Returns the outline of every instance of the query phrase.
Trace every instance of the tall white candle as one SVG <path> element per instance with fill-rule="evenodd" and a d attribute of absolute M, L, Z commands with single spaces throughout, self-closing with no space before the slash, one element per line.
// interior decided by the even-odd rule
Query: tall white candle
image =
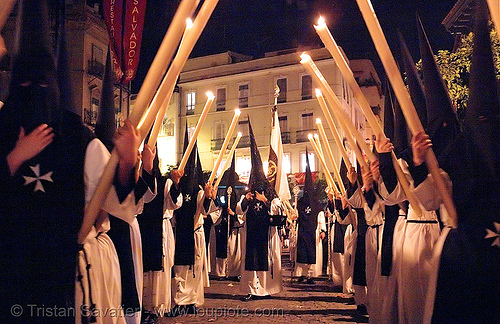
<path fill-rule="evenodd" d="M 335 141 L 347 167 L 349 169 L 352 167 L 344 145 L 334 121 L 328 108 L 320 89 L 316 89 L 316 96 L 319 104 L 323 112 L 329 126 L 333 134 Z"/>
<path fill-rule="evenodd" d="M 343 54 L 329 31 L 323 18 L 321 16 L 318 21 L 318 25 L 314 26 L 320 38 L 334 59 L 344 78 L 350 87 L 353 93 L 353 95 L 364 114 L 370 126 L 377 137 L 380 137 L 380 140 L 386 140 L 386 137 L 381 126 L 371 108 L 369 103 L 358 84 Z M 412 206 L 416 206 L 415 210 L 418 214 L 422 214 L 419 207 L 418 200 L 410 186 L 409 182 L 400 166 L 393 151 L 392 153 L 392 158 L 394 167 L 400 184 Z"/>
<path fill-rule="evenodd" d="M 178 169 L 183 171 L 186 165 L 199 133 L 208 113 L 213 102 L 215 97 L 212 92 L 207 92 L 207 100 L 204 107 L 196 126 L 187 148 L 183 155 Z"/>
<path fill-rule="evenodd" d="M 231 138 L 238 121 L 241 112 L 239 109 L 235 109 L 235 113 L 230 126 L 223 143 L 221 147 L 219 155 L 216 161 L 211 174 L 210 176 L 209 183 L 212 184 L 215 178 L 218 169 L 222 160 L 223 156 Z"/>
<path fill-rule="evenodd" d="M 322 155 L 320 151 L 320 149 L 317 145 L 314 139 L 313 134 L 308 134 L 308 138 L 321 164 L 325 172 L 326 179 L 329 187 L 336 192 L 338 192 L 338 190 L 335 185 L 335 183 L 327 166 L 323 156 Z"/>
<path fill-rule="evenodd" d="M 344 194 L 345 192 L 345 187 L 342 180 L 340 176 L 339 169 L 333 155 L 333 152 L 327 138 L 326 133 L 324 129 L 320 118 L 316 119 L 316 123 L 318 128 L 318 131 L 324 143 L 326 150 L 326 151 L 333 166 L 333 171 L 339 185 L 341 193 Z"/>
<path fill-rule="evenodd" d="M 365 140 L 359 131 L 357 130 L 343 110 L 340 102 L 328 83 L 312 60 L 310 56 L 305 53 L 301 55 L 302 60 L 300 62 L 311 76 L 314 82 L 321 87 L 331 108 L 333 108 L 336 116 L 341 126 L 344 130 L 346 137 L 350 143 L 353 150 L 361 166 L 367 170 L 368 166 L 361 152 L 361 150 L 366 154 L 370 160 L 374 161 L 376 158 L 365 142 Z M 353 136 L 357 138 L 357 143 L 354 139 Z M 358 149 L 358 144 L 361 149 Z"/>
<path fill-rule="evenodd" d="M 238 132 L 237 136 L 234 142 L 226 159 L 223 165 L 221 174 L 220 175 L 217 179 L 214 186 L 215 190 L 219 186 L 220 182 L 221 181 L 225 171 L 226 171 L 230 164 L 234 153 L 237 146 L 242 136 L 242 132 Z"/>
<path fill-rule="evenodd" d="M 357 0 L 358 5 L 362 14 L 387 75 L 392 86 L 408 125 L 412 133 L 415 134 L 424 130 L 409 94 L 396 63 L 371 4 L 370 0 Z M 427 166 L 441 195 L 444 204 L 450 217 L 452 226 L 456 226 L 457 213 L 449 190 L 445 183 L 440 171 L 437 159 L 432 149 L 430 147 L 426 152 L 426 160 Z"/>

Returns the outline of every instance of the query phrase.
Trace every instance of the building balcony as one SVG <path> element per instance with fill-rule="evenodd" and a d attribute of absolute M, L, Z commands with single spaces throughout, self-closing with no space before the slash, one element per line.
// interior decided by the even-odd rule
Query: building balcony
<path fill-rule="evenodd" d="M 105 66 L 101 63 L 95 60 L 89 60 L 88 63 L 88 74 L 102 78 L 104 74 Z"/>
<path fill-rule="evenodd" d="M 222 138 L 218 139 L 212 139 L 211 142 L 211 150 L 213 151 L 220 150 L 225 139 L 226 138 Z M 250 140 L 249 136 L 243 136 L 239 139 L 241 140 L 238 142 L 237 148 L 242 148 L 251 146 L 250 145 Z M 229 145 L 230 146 L 232 146 L 233 141 L 231 141 Z"/>
<path fill-rule="evenodd" d="M 296 141 L 297 143 L 302 142 L 308 142 L 308 134 L 313 133 L 317 131 L 316 129 L 310 129 L 308 130 L 300 130 L 296 132 Z"/>
<path fill-rule="evenodd" d="M 224 138 L 220 138 L 222 139 L 212 139 L 211 142 L 211 151 L 220 150 L 224 141 Z"/>
<path fill-rule="evenodd" d="M 290 132 L 281 132 L 281 136 L 282 144 L 287 144 L 291 143 L 291 139 Z"/>
<path fill-rule="evenodd" d="M 241 140 L 238 142 L 237 148 L 241 148 L 250 147 L 250 137 L 248 136 L 243 136 L 239 139 Z"/>

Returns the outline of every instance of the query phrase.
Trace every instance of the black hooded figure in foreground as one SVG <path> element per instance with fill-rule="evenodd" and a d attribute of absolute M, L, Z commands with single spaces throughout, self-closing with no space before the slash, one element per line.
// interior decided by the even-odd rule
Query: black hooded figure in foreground
<path fill-rule="evenodd" d="M 67 100 L 71 95 L 60 95 L 64 91 L 68 91 L 71 87 L 60 87 L 61 76 L 57 75 L 53 55 L 48 41 L 47 2 L 37 0 L 22 2 L 22 21 L 19 51 L 15 58 L 9 95 L 4 107 L 0 111 L 0 198 L 2 202 L 0 208 L 0 251 L 0 292 L 2 296 L 0 323 L 71 323 L 75 321 L 75 276 L 78 245 L 78 233 L 84 216 L 85 198 L 91 196 L 94 186 L 109 158 L 109 154 L 104 146 L 81 122 L 80 117 L 70 111 L 72 102 Z M 131 124 L 127 123 L 115 137 L 115 146 L 121 158 L 116 176 L 113 196 L 125 199 L 134 186 L 133 170 L 138 161 L 139 133 L 135 131 Z M 121 202 L 117 198 L 106 201 L 104 210 L 110 212 Z M 17 318 L 10 310 L 13 305 L 20 305 L 25 311 Z M 58 317 L 46 318 L 53 313 L 45 312 L 49 309 L 63 309 Z M 29 313 L 29 305 L 41 306 L 44 311 Z"/>
<path fill-rule="evenodd" d="M 272 225 L 275 218 L 281 216 L 280 203 L 274 190 L 269 184 L 264 173 L 260 156 L 251 126 L 249 121 L 249 129 L 251 149 L 251 161 L 252 167 L 249 182 L 249 190 L 242 197 L 237 207 L 236 214 L 244 214 L 245 224 L 242 241 L 243 249 L 243 268 L 240 289 L 246 295 L 242 300 L 246 301 L 269 296 L 278 293 L 282 290 L 281 255 L 281 244 L 278 234 L 277 227 Z"/>

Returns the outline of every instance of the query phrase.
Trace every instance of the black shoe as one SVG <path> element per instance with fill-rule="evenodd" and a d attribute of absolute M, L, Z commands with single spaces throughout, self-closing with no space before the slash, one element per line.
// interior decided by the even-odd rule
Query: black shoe
<path fill-rule="evenodd" d="M 357 305 L 357 311 L 360 315 L 364 316 L 368 315 L 367 309 L 365 305 L 363 304 L 359 304 L 361 305 Z"/>
<path fill-rule="evenodd" d="M 175 305 L 171 310 L 163 315 L 165 317 L 176 317 L 180 315 L 181 315 L 181 310 L 182 306 L 178 305 Z"/>
<path fill-rule="evenodd" d="M 315 283 L 313 279 L 311 278 L 307 278 L 306 282 L 304 283 L 314 285 Z"/>
<path fill-rule="evenodd" d="M 195 305 L 196 304 L 189 304 L 191 305 L 186 305 L 185 308 L 185 313 L 188 314 L 195 314 L 197 313 L 197 309 Z"/>
<path fill-rule="evenodd" d="M 303 282 L 307 279 L 306 278 L 305 276 L 300 276 L 297 281 L 297 283 L 305 283 Z"/>
<path fill-rule="evenodd" d="M 255 296 L 251 294 L 249 294 L 239 299 L 242 301 L 246 301 L 244 302 L 250 301 L 255 299 Z"/>

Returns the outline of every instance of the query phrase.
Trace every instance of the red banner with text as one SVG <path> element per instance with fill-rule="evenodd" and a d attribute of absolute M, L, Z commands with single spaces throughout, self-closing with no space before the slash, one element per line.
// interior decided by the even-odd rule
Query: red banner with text
<path fill-rule="evenodd" d="M 117 80 L 121 83 L 125 83 L 131 81 L 135 76 L 138 67 L 146 6 L 146 0 L 103 0 L 103 7 L 105 22 L 108 30 L 112 59 Z"/>

